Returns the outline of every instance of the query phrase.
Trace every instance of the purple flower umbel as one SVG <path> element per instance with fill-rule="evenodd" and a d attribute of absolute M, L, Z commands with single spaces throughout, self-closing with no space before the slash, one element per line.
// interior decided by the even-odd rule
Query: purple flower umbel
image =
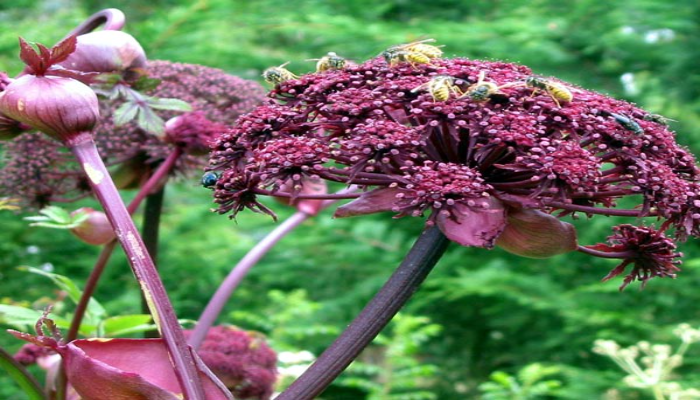
<path fill-rule="evenodd" d="M 255 199 L 255 195 L 278 191 L 289 178 L 302 185 L 302 178 L 320 179 L 358 185 L 366 190 L 359 198 L 337 209 L 336 217 L 391 211 L 399 217 L 428 215 L 427 225 L 436 224 L 449 239 L 463 245 L 490 248 L 499 242 L 507 243 L 506 249 L 519 254 L 544 257 L 577 249 L 574 227 L 550 217 L 576 213 L 630 216 L 654 216 L 676 226 L 679 236 L 700 234 L 700 190 L 696 190 L 698 173 L 693 155 L 675 143 L 673 133 L 663 124 L 645 120 L 646 112 L 628 103 L 554 80 L 544 81 L 568 89 L 572 98 L 557 98 L 551 90 L 531 86 L 533 74 L 527 67 L 508 63 L 458 59 L 434 59 L 429 65 L 401 62 L 393 66 L 378 57 L 355 67 L 310 74 L 284 82 L 271 91 L 269 103 L 240 118 L 232 130 L 218 139 L 211 157 L 211 168 L 224 171 L 216 186 L 215 197 L 220 213 L 236 213 L 246 207 L 266 210 Z M 445 102 L 424 87 L 435 76 L 448 77 L 453 86 Z M 640 194 L 643 202 L 635 209 L 622 210 L 615 208 L 618 198 Z M 528 236 L 538 224 L 550 227 Z M 299 186 L 287 195 L 298 196 Z"/>

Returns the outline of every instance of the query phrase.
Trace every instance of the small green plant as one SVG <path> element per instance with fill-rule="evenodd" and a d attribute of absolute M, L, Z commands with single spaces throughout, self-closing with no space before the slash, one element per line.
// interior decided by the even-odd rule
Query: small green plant
<path fill-rule="evenodd" d="M 700 330 L 692 328 L 689 324 L 680 324 L 673 333 L 681 339 L 681 343 L 672 354 L 672 347 L 667 344 L 652 344 L 646 341 L 641 341 L 634 345 L 624 348 L 612 340 L 597 340 L 593 348 L 593 352 L 610 357 L 622 370 L 629 374 L 623 379 L 624 384 L 632 388 L 642 389 L 651 392 L 656 400 L 669 399 L 700 399 L 700 390 L 692 388 L 684 389 L 677 380 L 678 376 L 674 375 L 674 370 L 683 364 L 684 356 L 691 344 L 700 341 Z"/>
<path fill-rule="evenodd" d="M 480 384 L 479 389 L 482 394 L 482 399 L 487 400 L 517 400 L 538 399 L 548 396 L 552 396 L 556 394 L 558 389 L 562 387 L 562 382 L 555 379 L 546 379 L 562 372 L 559 366 L 549 366 L 538 363 L 534 363 L 526 366 L 519 370 L 515 375 L 511 375 L 503 371 L 496 371 L 491 374 L 490 381 Z"/>

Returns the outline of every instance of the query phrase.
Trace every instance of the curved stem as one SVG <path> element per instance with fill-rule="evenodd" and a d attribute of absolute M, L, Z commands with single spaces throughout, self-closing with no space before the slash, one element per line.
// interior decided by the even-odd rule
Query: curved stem
<path fill-rule="evenodd" d="M 83 132 L 71 138 L 66 143 L 76 157 L 89 179 L 90 186 L 103 207 L 126 254 L 133 272 L 142 289 L 142 293 L 147 297 L 151 313 L 158 327 L 174 365 L 174 372 L 183 390 L 186 399 L 205 399 L 201 380 L 198 374 L 192 353 L 186 342 L 170 300 L 160 278 L 137 230 L 127 211 L 111 178 L 98 153 L 90 132 Z"/>
<path fill-rule="evenodd" d="M 625 259 L 634 257 L 635 253 L 631 251 L 615 252 L 608 252 L 596 250 L 583 246 L 577 246 L 577 251 L 590 255 L 601 258 L 616 259 Z"/>
<path fill-rule="evenodd" d="M 66 35 L 64 39 L 71 36 L 77 36 L 91 32 L 102 24 L 105 24 L 103 30 L 121 30 L 125 23 L 125 15 L 121 10 L 113 8 L 108 8 L 100 11 L 92 15 Z"/>
<path fill-rule="evenodd" d="M 359 354 L 377 335 L 403 306 L 417 289 L 445 251 L 449 243 L 438 227 L 433 226 L 422 233 L 404 260 L 382 288 L 348 327 L 324 353 L 286 390 L 278 396 L 276 400 L 311 400 L 322 392 Z"/>
<path fill-rule="evenodd" d="M 212 297 L 200 316 L 194 329 L 188 340 L 193 349 L 197 350 L 204 340 L 208 331 L 212 326 L 234 291 L 253 266 L 277 243 L 296 227 L 313 215 L 304 212 L 298 211 L 277 227 L 247 253 L 230 272 Z M 327 200 L 322 203 L 321 209 L 325 208 L 336 202 L 336 200 Z M 336 193 L 343 194 L 355 191 L 354 186 Z"/>

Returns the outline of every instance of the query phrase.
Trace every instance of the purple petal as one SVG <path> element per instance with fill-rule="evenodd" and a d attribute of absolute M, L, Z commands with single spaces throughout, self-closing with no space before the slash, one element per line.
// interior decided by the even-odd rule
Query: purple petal
<path fill-rule="evenodd" d="M 489 207 L 470 206 L 463 203 L 456 203 L 451 209 L 451 215 L 446 212 L 441 212 L 436 219 L 438 226 L 447 238 L 463 246 L 470 246 L 488 248 L 492 248 L 496 239 L 504 229 L 506 225 L 506 210 L 502 203 L 493 197 L 483 202 Z"/>
<path fill-rule="evenodd" d="M 359 198 L 351 202 L 337 208 L 334 217 L 339 218 L 363 215 L 387 211 L 392 211 L 397 199 L 396 196 L 400 190 L 393 188 L 382 188 L 363 193 Z"/>

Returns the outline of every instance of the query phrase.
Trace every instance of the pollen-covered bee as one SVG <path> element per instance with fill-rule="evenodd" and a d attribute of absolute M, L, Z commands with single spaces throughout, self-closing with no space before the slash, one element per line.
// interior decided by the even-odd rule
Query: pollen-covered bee
<path fill-rule="evenodd" d="M 644 131 L 638 123 L 631 118 L 627 116 L 619 114 L 613 113 L 609 113 L 616 121 L 618 123 L 626 129 L 638 135 L 644 134 Z"/>
<path fill-rule="evenodd" d="M 289 64 L 289 61 L 277 67 L 271 67 L 265 70 L 262 74 L 262 76 L 266 82 L 273 84 L 279 84 L 286 81 L 299 78 L 297 76 L 285 68 L 284 67 Z"/>
<path fill-rule="evenodd" d="M 675 121 L 675 120 L 667 118 L 661 115 L 657 114 L 646 114 L 643 116 L 643 120 L 648 121 L 654 122 L 659 124 L 667 126 L 669 125 L 669 121 Z"/>
<path fill-rule="evenodd" d="M 220 174 L 216 172 L 210 171 L 205 173 L 204 173 L 201 179 L 201 183 L 203 187 L 208 188 L 213 188 L 213 187 L 217 182 L 220 176 Z"/>
<path fill-rule="evenodd" d="M 478 79 L 476 83 L 469 87 L 466 91 L 461 97 L 468 97 L 472 100 L 476 102 L 484 102 L 489 100 L 494 95 L 498 94 L 502 94 L 499 89 L 508 85 L 499 86 L 494 82 L 489 81 L 485 81 L 485 71 L 481 71 L 478 76 Z"/>
<path fill-rule="evenodd" d="M 538 90 L 542 90 L 546 92 L 559 107 L 561 107 L 560 102 L 571 102 L 573 99 L 573 93 L 565 86 L 563 84 L 535 76 L 530 76 L 525 81 L 525 86 L 535 89 L 533 95 Z"/>
<path fill-rule="evenodd" d="M 330 70 L 340 70 L 345 68 L 347 63 L 346 59 L 338 55 L 334 52 L 328 52 L 327 55 L 319 59 L 311 59 L 306 61 L 317 61 L 316 68 L 316 72 L 322 72 Z"/>
<path fill-rule="evenodd" d="M 434 101 L 447 101 L 452 93 L 459 97 L 464 93 L 454 84 L 455 80 L 453 77 L 445 75 L 438 75 L 433 77 L 427 82 L 411 90 L 412 93 L 425 89 L 430 93 Z"/>

